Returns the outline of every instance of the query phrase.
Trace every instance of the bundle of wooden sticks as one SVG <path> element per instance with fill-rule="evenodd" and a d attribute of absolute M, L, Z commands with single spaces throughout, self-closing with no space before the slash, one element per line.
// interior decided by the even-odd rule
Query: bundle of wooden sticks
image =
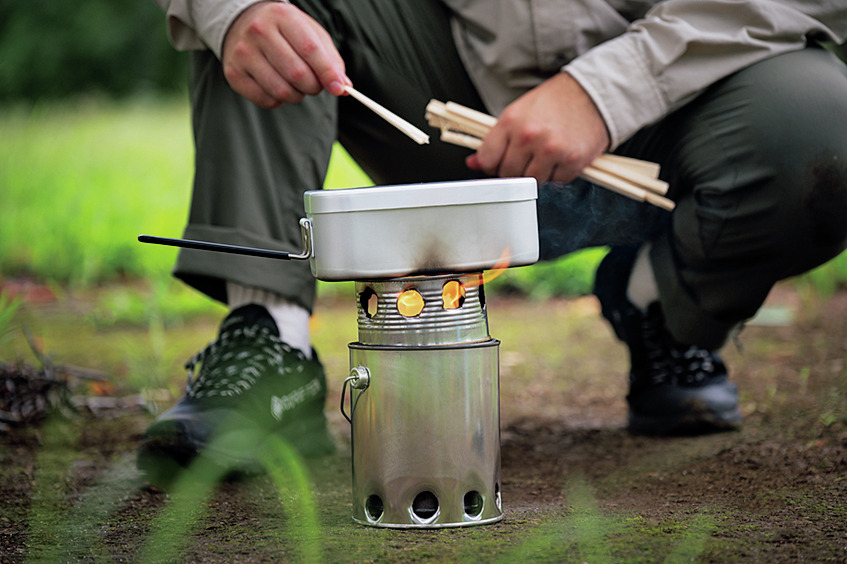
<path fill-rule="evenodd" d="M 581 176 L 590 182 L 636 200 L 652 204 L 671 211 L 676 203 L 665 197 L 669 184 L 658 179 L 659 165 L 646 161 L 604 153 L 582 171 Z M 425 117 L 430 125 L 441 130 L 441 141 L 476 149 L 481 145 L 484 137 L 497 122 L 494 117 L 452 102 L 443 103 L 437 100 L 431 100 L 426 109 Z M 429 143 L 429 136 L 413 125 L 351 87 L 346 86 L 347 92 L 419 144 Z"/>
<path fill-rule="evenodd" d="M 660 165 L 653 163 L 631 158 L 608 154 L 604 154 L 596 159 L 582 171 L 581 176 L 590 182 L 636 200 L 647 202 L 667 210 L 673 210 L 675 203 L 665 196 L 669 184 L 658 179 Z M 474 149 L 480 146 L 484 137 L 497 122 L 496 118 L 455 103 L 431 100 L 426 109 L 426 118 L 430 126 L 440 129 L 442 141 Z"/>

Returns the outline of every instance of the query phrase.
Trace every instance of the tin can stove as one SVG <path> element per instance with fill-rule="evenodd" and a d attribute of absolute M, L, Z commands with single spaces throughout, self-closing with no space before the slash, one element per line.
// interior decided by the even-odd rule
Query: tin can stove
<path fill-rule="evenodd" d="M 342 393 L 342 409 L 351 424 L 353 484 L 352 500 L 354 521 L 367 525 L 402 528 L 464 526 L 494 522 L 502 518 L 500 471 L 499 395 L 499 342 L 489 336 L 481 274 L 416 277 L 357 283 L 359 341 L 349 344 L 351 373 L 345 382 L 351 389 L 347 416 Z"/>
<path fill-rule="evenodd" d="M 342 385 L 341 410 L 351 427 L 352 471 L 352 517 L 355 522 L 376 527 L 399 528 L 434 528 L 470 526 L 496 522 L 503 518 L 500 475 L 499 342 L 489 335 L 483 271 L 497 267 L 532 264 L 539 258 L 536 212 L 537 185 L 533 179 L 498 179 L 490 180 L 305 192 L 306 218 L 301 220 L 304 250 L 298 254 L 209 243 L 142 236 L 141 241 L 274 258 L 310 260 L 312 273 L 321 280 L 355 280 L 358 340 L 349 344 L 350 373 Z"/>

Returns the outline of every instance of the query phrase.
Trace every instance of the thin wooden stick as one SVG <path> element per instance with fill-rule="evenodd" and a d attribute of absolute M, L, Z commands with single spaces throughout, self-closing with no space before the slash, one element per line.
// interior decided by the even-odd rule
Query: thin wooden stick
<path fill-rule="evenodd" d="M 603 158 L 610 162 L 617 164 L 635 172 L 657 179 L 660 172 L 660 165 L 656 163 L 619 155 L 611 154 L 604 154 Z"/>
<path fill-rule="evenodd" d="M 460 116 L 472 122 L 478 123 L 491 129 L 497 122 L 497 118 L 461 105 L 454 102 L 448 102 L 445 103 L 445 107 L 448 113 Z"/>
<path fill-rule="evenodd" d="M 638 201 L 646 201 L 646 191 L 619 178 L 589 166 L 586 166 L 581 173 L 582 177 L 591 182 L 631 198 Z"/>
<path fill-rule="evenodd" d="M 647 192 L 646 197 L 647 202 L 662 208 L 668 211 L 672 211 L 675 207 L 675 202 L 665 197 L 651 192 Z"/>
<path fill-rule="evenodd" d="M 481 138 L 485 136 L 490 130 L 492 126 L 482 122 L 472 120 L 466 115 L 459 114 L 449 111 L 450 103 L 443 103 L 433 99 L 427 106 L 426 111 L 426 118 L 432 127 L 446 128 Z M 480 112 L 476 112 L 481 115 L 485 115 Z"/>
<path fill-rule="evenodd" d="M 629 197 L 638 201 L 645 201 L 669 211 L 674 209 L 675 203 L 669 199 L 644 189 L 622 178 L 605 172 L 589 165 L 580 174 L 583 178 L 603 187 Z"/>
<path fill-rule="evenodd" d="M 442 129 L 441 138 L 442 141 L 453 144 L 476 150 L 482 145 L 482 139 L 468 134 L 446 129 Z"/>
<path fill-rule="evenodd" d="M 629 181 L 646 189 L 663 196 L 667 193 L 669 187 L 668 183 L 645 175 L 634 171 L 629 167 L 620 165 L 615 161 L 611 161 L 604 155 L 601 156 L 592 161 L 591 165 L 598 169 Z"/>
<path fill-rule="evenodd" d="M 429 135 L 389 110 L 350 86 L 345 86 L 345 91 L 371 110 L 419 144 L 429 144 Z"/>

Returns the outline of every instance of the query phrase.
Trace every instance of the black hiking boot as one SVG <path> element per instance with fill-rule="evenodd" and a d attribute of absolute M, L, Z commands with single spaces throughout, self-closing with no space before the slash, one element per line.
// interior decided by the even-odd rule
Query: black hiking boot
<path fill-rule="evenodd" d="M 726 366 L 717 352 L 676 342 L 666 329 L 664 315 L 658 302 L 652 303 L 644 313 L 626 298 L 626 290 L 638 248 L 614 248 L 605 258 L 597 271 L 594 292 L 600 300 L 603 315 L 611 324 L 616 334 L 629 348 L 631 364 L 629 393 L 627 399 L 629 406 L 629 430 L 635 434 L 658 435 L 694 435 L 736 429 L 742 423 L 736 385 L 728 381 Z"/>
<path fill-rule="evenodd" d="M 274 436 L 282 439 L 305 457 L 316 457 L 333 452 L 334 445 L 327 428 L 324 407 L 327 390 L 323 369 L 316 357 L 309 359 L 282 341 L 276 324 L 265 308 L 257 305 L 246 305 L 231 312 L 221 325 L 218 338 L 187 362 L 189 377 L 185 395 L 174 407 L 160 415 L 147 429 L 138 447 L 137 466 L 155 486 L 167 486 L 180 469 L 188 466 L 199 454 L 228 478 L 265 473 L 261 457 L 268 445 L 268 438 Z"/>

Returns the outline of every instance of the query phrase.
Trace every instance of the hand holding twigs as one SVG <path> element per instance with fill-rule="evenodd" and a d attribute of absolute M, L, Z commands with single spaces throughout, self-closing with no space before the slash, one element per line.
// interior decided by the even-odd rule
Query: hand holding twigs
<path fill-rule="evenodd" d="M 598 185 L 639 201 L 645 201 L 670 211 L 674 209 L 676 203 L 665 197 L 669 184 L 658 179 L 659 169 L 658 164 L 615 155 L 601 155 L 581 172 L 582 177 Z M 426 109 L 426 117 L 430 125 L 441 130 L 441 141 L 474 149 L 480 148 L 485 136 L 496 123 L 496 118 L 452 102 L 443 103 L 437 100 L 431 100 Z"/>

